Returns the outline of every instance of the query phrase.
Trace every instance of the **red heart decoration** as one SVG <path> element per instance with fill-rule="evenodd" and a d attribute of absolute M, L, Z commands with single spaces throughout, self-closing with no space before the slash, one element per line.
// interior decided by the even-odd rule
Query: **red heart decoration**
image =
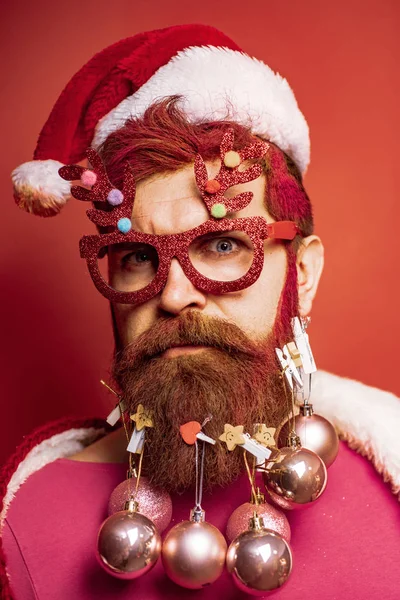
<path fill-rule="evenodd" d="M 196 441 L 196 436 L 201 430 L 201 426 L 199 422 L 193 421 L 184 424 L 180 426 L 180 433 L 184 441 L 189 445 L 194 445 Z"/>

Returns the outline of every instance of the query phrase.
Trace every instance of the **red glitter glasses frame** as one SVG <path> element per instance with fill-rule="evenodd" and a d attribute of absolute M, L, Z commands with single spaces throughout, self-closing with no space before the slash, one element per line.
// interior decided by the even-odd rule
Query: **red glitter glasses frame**
<path fill-rule="evenodd" d="M 125 167 L 122 191 L 114 187 L 110 181 L 101 158 L 93 148 L 89 148 L 86 153 L 93 170 L 77 165 L 64 166 L 59 171 L 60 176 L 67 181 L 78 181 L 78 185 L 71 186 L 71 193 L 77 200 L 92 202 L 95 207 L 87 211 L 88 218 L 101 230 L 99 235 L 84 236 L 80 241 L 80 256 L 86 259 L 89 272 L 98 291 L 112 302 L 126 304 L 139 304 L 145 302 L 160 292 L 166 283 L 172 259 L 176 257 L 189 280 L 202 292 L 218 295 L 246 289 L 258 279 L 264 264 L 264 239 L 293 240 L 300 231 L 296 223 L 289 221 L 269 223 L 261 216 L 234 219 L 225 216 L 243 210 L 251 201 L 254 193 L 247 191 L 230 198 L 225 196 L 225 192 L 233 186 L 249 182 L 261 176 L 263 169 L 260 163 L 268 153 L 269 144 L 258 139 L 239 150 L 234 150 L 234 133 L 230 128 L 223 136 L 220 147 L 221 168 L 213 180 L 209 179 L 206 165 L 201 156 L 197 155 L 194 164 L 194 171 L 197 187 L 211 217 L 208 221 L 195 228 L 182 233 L 160 236 L 133 231 L 131 218 L 136 191 L 136 185 L 128 163 Z M 234 281 L 218 281 L 209 279 L 197 271 L 190 261 L 188 252 L 190 244 L 198 236 L 219 231 L 224 233 L 238 231 L 246 233 L 252 242 L 254 250 L 252 263 L 246 274 Z M 137 242 L 151 245 L 156 249 L 159 261 L 157 272 L 153 280 L 143 289 L 130 292 L 117 291 L 108 284 L 101 275 L 98 264 L 100 249 L 121 242 Z M 241 169 L 246 161 L 251 164 L 245 170 Z"/>
<path fill-rule="evenodd" d="M 148 234 L 132 230 L 123 235 L 119 231 L 106 234 L 85 236 L 80 240 L 80 251 L 81 257 L 86 259 L 88 269 L 97 290 L 111 302 L 125 304 L 140 304 L 147 301 L 159 293 L 166 284 L 171 264 L 173 258 L 177 258 L 185 275 L 197 289 L 205 293 L 219 295 L 244 289 L 252 285 L 260 276 L 264 262 L 264 240 L 268 239 L 287 240 L 293 240 L 298 233 L 298 227 L 294 222 L 284 221 L 269 223 L 261 216 L 253 217 L 215 220 L 211 219 L 192 229 L 178 234 L 160 235 Z M 190 261 L 188 250 L 190 245 L 196 237 L 206 234 L 220 231 L 226 233 L 237 231 L 244 232 L 251 240 L 254 250 L 252 263 L 246 274 L 234 281 L 218 281 L 209 279 L 197 271 Z M 102 248 L 122 242 L 127 243 L 143 243 L 153 246 L 157 251 L 159 262 L 157 271 L 154 278 L 147 286 L 140 290 L 128 292 L 117 291 L 108 284 L 102 276 L 98 264 L 98 257 Z"/>

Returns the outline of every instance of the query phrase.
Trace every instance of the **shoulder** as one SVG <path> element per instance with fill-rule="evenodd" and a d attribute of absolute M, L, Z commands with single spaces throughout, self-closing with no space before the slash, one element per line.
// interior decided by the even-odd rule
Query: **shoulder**
<path fill-rule="evenodd" d="M 0 470 L 0 526 L 6 515 L 8 507 L 20 486 L 27 480 L 29 476 L 46 465 L 62 457 L 66 457 L 76 454 L 81 451 L 88 445 L 109 431 L 109 426 L 101 419 L 93 418 L 89 419 L 63 419 L 48 423 L 36 429 L 30 434 L 26 436 Z"/>
<path fill-rule="evenodd" d="M 8 575 L 8 571 L 10 555 L 6 558 L 4 551 L 4 543 L 10 540 L 10 530 L 6 523 L 6 517 L 10 504 L 18 490 L 31 474 L 61 457 L 70 456 L 82 450 L 85 446 L 106 433 L 108 425 L 101 419 L 62 419 L 42 426 L 33 431 L 30 435 L 26 436 L 0 470 L 0 598 L 9 600 L 13 598 Z M 17 564 L 22 562 L 18 547 L 11 543 L 7 544 L 11 549 L 11 561 Z M 32 590 L 28 576 L 22 575 L 23 571 L 18 566 L 18 571 L 26 585 L 24 589 L 24 597 L 28 598 Z"/>
<path fill-rule="evenodd" d="M 397 433 L 400 429 L 400 399 L 392 393 L 370 386 L 348 378 L 342 377 L 323 371 L 318 371 L 312 378 L 312 401 L 315 411 L 329 419 L 335 426 L 341 438 L 347 442 L 350 447 L 369 459 L 386 482 L 390 483 L 395 494 L 400 494 L 400 437 Z"/>

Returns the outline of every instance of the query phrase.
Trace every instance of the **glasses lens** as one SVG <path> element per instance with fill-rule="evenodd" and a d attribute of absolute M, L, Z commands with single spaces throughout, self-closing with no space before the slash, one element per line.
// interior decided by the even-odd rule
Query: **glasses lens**
<path fill-rule="evenodd" d="M 198 237 L 194 239 L 189 248 L 189 257 L 193 266 L 201 274 L 209 279 L 217 281 L 234 281 L 245 275 L 251 267 L 253 261 L 254 249 L 252 241 L 247 234 L 241 231 L 231 231 L 227 232 L 213 232 Z"/>
<path fill-rule="evenodd" d="M 131 292 L 138 291 L 146 287 L 154 278 L 157 272 L 159 261 L 156 249 L 151 245 L 140 243 L 122 243 L 106 246 L 100 249 L 97 260 L 99 270 L 104 280 L 114 289 L 121 292 Z"/>

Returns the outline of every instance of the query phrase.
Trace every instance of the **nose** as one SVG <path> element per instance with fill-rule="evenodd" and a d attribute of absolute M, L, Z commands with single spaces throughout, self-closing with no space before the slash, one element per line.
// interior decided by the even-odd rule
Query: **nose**
<path fill-rule="evenodd" d="M 171 263 L 167 281 L 160 295 L 159 308 L 163 311 L 175 315 L 179 314 L 186 309 L 203 309 L 206 304 L 206 295 L 197 289 L 184 273 L 181 266 L 175 257 Z"/>

